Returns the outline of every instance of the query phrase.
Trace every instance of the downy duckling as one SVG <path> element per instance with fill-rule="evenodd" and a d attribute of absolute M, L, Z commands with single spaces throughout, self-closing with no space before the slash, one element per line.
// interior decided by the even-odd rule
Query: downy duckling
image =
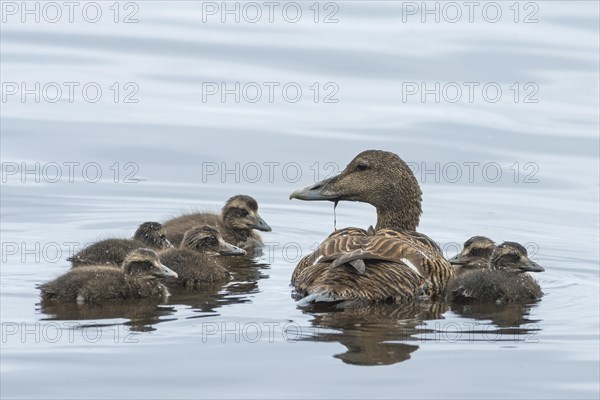
<path fill-rule="evenodd" d="M 472 270 L 486 268 L 489 266 L 489 261 L 496 246 L 496 244 L 489 238 L 482 236 L 473 236 L 465 242 L 461 252 L 448 260 L 456 270 L 458 276 L 459 275 Z"/>
<path fill-rule="evenodd" d="M 540 299 L 543 293 L 539 285 L 527 272 L 543 272 L 544 268 L 529 259 L 526 249 L 520 244 L 513 242 L 505 242 L 495 248 L 490 259 L 489 268 L 479 269 L 467 272 L 453 279 L 448 284 L 446 300 L 457 302 L 490 303 L 500 304 L 505 303 L 526 303 Z"/>
<path fill-rule="evenodd" d="M 114 238 L 102 240 L 88 246 L 67 260 L 72 262 L 73 267 L 88 265 L 105 265 L 120 266 L 131 251 L 143 247 L 160 250 L 172 247 L 171 243 L 167 240 L 165 228 L 159 222 L 145 222 L 138 227 L 132 239 L 124 239 Z"/>
<path fill-rule="evenodd" d="M 105 265 L 83 266 L 71 270 L 53 281 L 40 285 L 42 301 L 75 301 L 80 304 L 85 303 L 101 303 L 106 301 L 153 297 L 164 297 L 169 295 L 167 288 L 160 282 L 159 277 L 177 277 L 177 273 L 162 264 L 158 254 L 153 249 L 139 248 L 128 254 L 120 268 Z"/>
<path fill-rule="evenodd" d="M 224 241 L 218 230 L 213 227 L 205 225 L 192 228 L 185 233 L 180 248 L 173 248 L 165 250 L 160 253 L 161 260 L 170 266 L 178 275 L 178 279 L 170 279 L 164 282 L 171 287 L 184 287 L 188 289 L 197 289 L 204 286 L 221 284 L 230 280 L 230 275 L 227 269 L 220 265 L 214 260 L 212 256 L 222 256 L 245 255 L 246 251 Z"/>
<path fill-rule="evenodd" d="M 312 201 L 354 201 L 368 203 L 374 206 L 377 212 L 377 224 L 374 230 L 365 231 L 359 228 L 347 228 L 336 231 L 323 241 L 317 250 L 301 259 L 293 273 L 291 282 L 297 294 L 307 301 L 323 302 L 354 301 L 378 303 L 400 303 L 426 294 L 433 298 L 443 294 L 447 281 L 456 274 L 454 269 L 448 262 L 435 242 L 425 235 L 415 232 L 420 219 L 422 195 L 417 179 L 407 164 L 396 154 L 384 151 L 368 150 L 357 155 L 339 175 L 324 180 L 292 193 L 290 198 Z"/>
<path fill-rule="evenodd" d="M 252 255 L 260 253 L 263 243 L 259 234 L 253 230 L 270 232 L 271 228 L 261 217 L 258 213 L 258 205 L 255 199 L 246 195 L 237 195 L 228 199 L 220 215 L 211 213 L 194 213 L 182 215 L 167 221 L 164 225 L 167 230 L 167 238 L 176 246 L 180 245 L 186 231 L 196 226 L 203 225 L 207 225 L 216 226 L 225 241 L 243 249 L 247 251 Z"/>

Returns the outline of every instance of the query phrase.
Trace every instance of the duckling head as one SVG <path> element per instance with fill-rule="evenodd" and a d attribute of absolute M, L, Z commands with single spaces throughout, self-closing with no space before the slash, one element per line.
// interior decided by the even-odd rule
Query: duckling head
<path fill-rule="evenodd" d="M 222 210 L 222 218 L 224 225 L 230 228 L 238 230 L 245 230 L 249 231 L 255 229 L 262 231 L 270 232 L 271 228 L 261 217 L 258 212 L 258 205 L 255 199 L 250 196 L 244 195 L 237 195 L 228 199 Z"/>
<path fill-rule="evenodd" d="M 481 236 L 473 236 L 465 242 L 462 251 L 458 254 L 450 259 L 448 260 L 451 264 L 460 266 L 463 268 L 485 268 L 489 266 L 489 261 L 496 246 L 496 244 L 489 238 Z"/>
<path fill-rule="evenodd" d="M 173 247 L 166 237 L 166 231 L 164 227 L 160 223 L 156 222 L 145 222 L 140 225 L 134 234 L 133 239 L 138 240 L 149 246 L 162 250 L 168 248 Z"/>
<path fill-rule="evenodd" d="M 149 275 L 157 277 L 172 277 L 177 278 L 178 274 L 161 263 L 158 254 L 153 250 L 145 248 L 141 248 L 134 250 L 127 255 L 122 265 L 123 273 L 133 275 L 137 274 L 142 275 Z"/>
<path fill-rule="evenodd" d="M 505 242 L 494 249 L 490 262 L 491 268 L 497 270 L 503 270 L 516 273 L 531 272 L 543 272 L 544 268 L 538 264 L 529 259 L 526 249 L 518 243 L 512 242 Z"/>
<path fill-rule="evenodd" d="M 206 225 L 204 226 L 197 226 L 185 232 L 181 245 L 181 248 L 185 248 L 209 255 L 220 255 L 224 256 L 237 255 L 245 255 L 246 251 L 242 249 L 224 241 L 217 229 L 211 226 Z"/>
<path fill-rule="evenodd" d="M 290 195 L 290 199 L 296 199 L 312 201 L 325 200 L 336 202 L 344 200 L 368 203 L 374 206 L 377 210 L 378 220 L 376 229 L 391 227 L 411 230 L 415 230 L 418 225 L 421 212 L 421 200 L 422 193 L 418 183 L 413 173 L 407 164 L 394 153 L 377 150 L 368 150 L 360 153 L 353 159 L 339 175 L 323 180 L 303 189 L 296 190 Z"/>

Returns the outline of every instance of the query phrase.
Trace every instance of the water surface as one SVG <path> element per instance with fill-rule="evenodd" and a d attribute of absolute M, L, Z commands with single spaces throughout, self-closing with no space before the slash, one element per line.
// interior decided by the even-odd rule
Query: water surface
<path fill-rule="evenodd" d="M 535 1 L 536 9 L 519 2 L 518 23 L 509 3 L 501 2 L 502 18 L 494 24 L 479 15 L 453 23 L 441 15 L 440 21 L 407 12 L 407 3 L 341 1 L 328 8 L 321 2 L 318 24 L 309 3 L 301 3 L 302 19 L 292 24 L 276 13 L 274 21 L 238 22 L 208 13 L 207 2 L 136 2 L 137 8 L 121 8 L 117 24 L 109 3 L 102 3 L 103 18 L 95 24 L 80 18 L 52 23 L 7 15 L 1 26 L 3 100 L 1 113 L 2 201 L 1 318 L 2 322 L 1 391 L 2 398 L 440 398 L 599 398 L 599 108 L 598 3 Z M 286 200 L 292 191 L 341 170 L 357 152 L 372 148 L 394 151 L 412 165 L 425 195 L 420 230 L 438 241 L 450 257 L 474 233 L 527 244 L 531 257 L 547 269 L 536 276 L 546 294 L 540 303 L 527 305 L 465 307 L 435 303 L 339 310 L 300 307 L 292 300 L 289 279 L 298 260 L 334 229 L 333 205 Z M 110 236 L 129 237 L 141 221 L 166 219 L 188 210 L 219 210 L 227 198 L 239 192 L 254 196 L 273 232 L 264 234 L 265 254 L 251 264 L 229 261 L 234 280 L 224 287 L 200 293 L 175 293 L 166 303 L 152 300 L 97 307 L 69 305 L 41 306 L 36 285 L 68 271 L 69 249 Z M 372 206 L 341 202 L 336 211 L 336 227 L 372 225 L 376 219 Z M 50 82 L 78 82 L 71 102 L 66 91 L 55 103 L 51 85 L 37 103 L 33 95 L 7 95 L 7 82 L 42 88 Z M 302 95 L 295 103 L 277 90 L 271 102 L 265 85 L 301 87 Z M 238 83 L 249 91 L 238 95 L 207 95 L 207 90 Z M 102 89 L 102 96 L 94 104 L 78 90 L 91 81 Z M 503 90 L 500 98 L 485 97 L 480 89 L 486 85 Z M 435 92 L 426 96 L 406 94 L 423 85 Z M 262 99 L 252 102 L 256 85 L 264 91 Z M 121 22 L 132 11 L 138 23 Z M 334 11 L 335 23 L 323 23 L 324 17 Z M 468 98 L 468 84 L 475 88 L 473 101 Z M 464 95 L 454 102 L 456 85 Z M 537 22 L 523 23 L 532 12 Z"/>

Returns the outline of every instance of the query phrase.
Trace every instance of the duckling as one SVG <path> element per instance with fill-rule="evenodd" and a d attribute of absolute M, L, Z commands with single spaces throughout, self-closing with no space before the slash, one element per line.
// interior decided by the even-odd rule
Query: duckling
<path fill-rule="evenodd" d="M 299 262 L 292 276 L 292 284 L 298 297 L 311 301 L 325 301 L 329 302 L 348 301 L 386 302 L 399 303 L 424 295 L 434 298 L 443 294 L 447 280 L 454 276 L 455 272 L 433 240 L 423 234 L 415 232 L 421 215 L 421 199 L 422 193 L 417 180 L 408 165 L 394 153 L 375 150 L 367 150 L 357 155 L 340 174 L 294 192 L 289 198 L 312 201 L 328 200 L 336 203 L 343 200 L 369 203 L 377 209 L 377 223 L 375 228 L 365 231 L 359 228 L 348 228 L 333 232 L 313 253 L 306 256 Z"/>
<path fill-rule="evenodd" d="M 543 272 L 544 268 L 528 258 L 527 250 L 520 244 L 513 242 L 505 242 L 494 249 L 489 264 L 489 268 L 480 269 L 467 272 L 451 280 L 448 285 L 446 298 L 450 301 L 458 302 L 491 303 L 501 304 L 506 303 L 526 303 L 540 299 L 543 293 L 539 285 L 527 272 Z"/>
<path fill-rule="evenodd" d="M 162 264 L 157 253 L 153 250 L 145 248 L 140 248 L 128 253 L 120 269 L 104 265 L 82 266 L 71 270 L 53 281 L 40 285 L 42 301 L 75 301 L 80 304 L 85 303 L 101 303 L 106 301 L 153 297 L 164 297 L 169 295 L 167 288 L 156 278 L 163 277 L 177 277 L 177 273 Z"/>
<path fill-rule="evenodd" d="M 164 225 L 167 230 L 167 237 L 174 245 L 179 246 L 186 231 L 198 225 L 206 225 L 216 226 L 225 241 L 243 249 L 254 255 L 260 253 L 263 243 L 259 234 L 252 230 L 256 230 L 270 232 L 271 228 L 261 217 L 258 213 L 258 205 L 255 199 L 246 195 L 237 195 L 228 199 L 222 210 L 221 215 L 210 213 L 194 213 L 182 215 L 167 221 Z"/>
<path fill-rule="evenodd" d="M 192 228 L 185 233 L 180 248 L 173 248 L 165 250 L 160 253 L 161 260 L 169 265 L 178 275 L 178 279 L 169 279 L 165 283 L 171 287 L 184 287 L 188 289 L 197 289 L 203 286 L 221 284 L 230 280 L 229 271 L 217 263 L 211 256 L 219 256 L 246 255 L 245 251 L 224 241 L 218 230 L 213 227 L 205 225 Z"/>
<path fill-rule="evenodd" d="M 473 236 L 465 242 L 462 250 L 460 253 L 448 260 L 454 267 L 456 269 L 457 275 L 459 275 L 471 270 L 485 268 L 489 266 L 489 261 L 496 245 L 491 239 L 483 236 Z"/>
<path fill-rule="evenodd" d="M 157 250 L 165 249 L 173 246 L 166 237 L 166 230 L 159 222 L 144 222 L 136 230 L 132 239 L 122 239 L 116 238 L 106 239 L 92 244 L 66 260 L 72 262 L 73 267 L 88 265 L 97 265 L 104 264 L 118 267 L 122 264 L 128 254 L 137 248 L 146 247 Z"/>

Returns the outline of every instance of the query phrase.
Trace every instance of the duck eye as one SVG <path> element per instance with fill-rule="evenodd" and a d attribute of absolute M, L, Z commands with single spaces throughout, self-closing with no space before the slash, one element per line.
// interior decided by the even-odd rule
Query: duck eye
<path fill-rule="evenodd" d="M 246 217 L 248 215 L 248 211 L 244 210 L 245 209 L 240 209 L 239 214 L 242 217 Z"/>
<path fill-rule="evenodd" d="M 368 169 L 369 167 L 368 165 L 364 163 L 361 163 L 357 165 L 356 169 L 360 171 L 363 171 Z"/>

